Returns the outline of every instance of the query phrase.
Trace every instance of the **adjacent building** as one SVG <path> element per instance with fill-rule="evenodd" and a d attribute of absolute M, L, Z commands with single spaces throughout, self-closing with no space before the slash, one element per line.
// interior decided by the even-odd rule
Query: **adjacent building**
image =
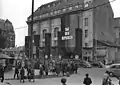
<path fill-rule="evenodd" d="M 114 28 L 116 35 L 116 40 L 115 41 L 117 45 L 120 45 L 120 17 L 116 18 L 114 18 Z M 119 57 L 120 53 L 120 49 L 119 48 L 117 54 L 116 52 L 115 60 L 116 62 L 120 62 L 120 55 Z"/>
<path fill-rule="evenodd" d="M 45 48 L 47 44 L 44 42 L 49 38 L 45 38 L 45 34 L 49 33 L 50 35 L 50 40 L 48 40 L 51 46 L 50 51 L 49 58 L 55 59 L 56 58 L 77 58 L 91 61 L 96 59 L 103 60 L 113 61 L 114 59 L 115 54 L 117 46 L 115 43 L 116 34 L 115 33 L 113 22 L 114 22 L 114 18 L 113 11 L 109 2 L 109 0 L 58 0 L 42 5 L 34 12 L 34 16 L 33 27 L 34 35 L 40 35 L 39 42 L 39 52 L 39 56 L 40 58 L 44 58 L 46 54 L 46 52 Z M 28 27 L 28 36 L 31 36 L 31 16 L 29 16 L 27 21 Z M 79 57 L 76 57 L 76 55 L 79 55 Z M 110 51 L 113 50 L 112 52 Z M 108 56 L 113 56 L 111 57 Z"/>
<path fill-rule="evenodd" d="M 7 48 L 14 47 L 15 45 L 15 34 L 13 26 L 11 22 L 7 19 L 6 20 L 0 19 L 0 30 L 1 44 L 1 48 L 4 48 L 2 49 Z"/>

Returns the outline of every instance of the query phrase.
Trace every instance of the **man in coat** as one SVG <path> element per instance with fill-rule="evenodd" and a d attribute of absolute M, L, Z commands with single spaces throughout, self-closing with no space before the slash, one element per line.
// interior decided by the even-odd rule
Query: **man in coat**
<path fill-rule="evenodd" d="M 83 84 L 88 85 L 92 84 L 92 82 L 91 78 L 90 78 L 88 73 L 86 73 L 86 78 L 84 78 Z"/>

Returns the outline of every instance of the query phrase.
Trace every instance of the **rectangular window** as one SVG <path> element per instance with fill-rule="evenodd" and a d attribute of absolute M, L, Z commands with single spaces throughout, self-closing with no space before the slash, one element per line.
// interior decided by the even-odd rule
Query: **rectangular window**
<path fill-rule="evenodd" d="M 85 47 L 89 46 L 88 45 L 88 43 L 85 43 Z"/>
<path fill-rule="evenodd" d="M 89 37 L 88 36 L 88 30 L 85 30 L 85 38 Z"/>
<path fill-rule="evenodd" d="M 45 28 L 42 32 L 44 34 L 42 35 L 44 40 L 45 36 L 45 35 L 47 31 Z"/>
<path fill-rule="evenodd" d="M 84 18 L 84 25 L 87 26 L 88 26 L 88 18 Z"/>

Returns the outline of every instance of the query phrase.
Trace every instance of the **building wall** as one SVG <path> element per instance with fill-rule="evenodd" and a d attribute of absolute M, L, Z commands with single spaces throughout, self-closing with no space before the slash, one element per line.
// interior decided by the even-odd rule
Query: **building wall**
<path fill-rule="evenodd" d="M 39 25 L 40 27 L 39 22 L 37 22 L 33 24 L 33 30 L 35 35 L 39 35 L 40 33 L 40 29 Z"/>
<path fill-rule="evenodd" d="M 95 38 L 98 40 L 102 40 L 114 42 L 115 40 L 115 32 L 113 26 L 113 18 L 114 18 L 112 9 L 110 5 L 111 4 L 108 4 L 101 6 L 94 9 L 94 24 Z M 109 1 L 110 0 L 94 0 L 94 4 L 95 6 L 103 4 Z"/>
<path fill-rule="evenodd" d="M 114 21 L 114 28 L 116 35 L 116 40 L 115 41 L 117 45 L 120 45 L 120 18 L 115 18 Z"/>
<path fill-rule="evenodd" d="M 51 37 L 52 40 L 51 42 L 52 44 L 50 45 L 54 46 L 57 46 L 57 39 L 58 41 L 57 35 L 55 38 L 54 33 L 55 35 L 54 31 L 55 33 L 55 29 L 57 26 L 59 30 L 57 31 L 61 31 L 61 18 L 55 18 L 57 19 L 52 19 L 51 22 L 51 29 L 52 27 L 51 32 L 52 37 L 51 35 L 52 39 Z"/>
<path fill-rule="evenodd" d="M 47 32 L 51 33 L 52 37 L 52 46 L 56 46 L 57 40 L 57 39 L 58 38 L 54 37 L 54 33 L 55 27 L 61 28 L 58 30 L 61 31 L 65 31 L 65 28 L 68 27 L 70 28 L 70 35 L 73 36 L 73 39 L 67 40 L 65 41 L 65 45 L 63 45 L 67 51 L 69 51 L 73 52 L 74 48 L 75 48 L 76 40 L 75 29 L 78 28 L 82 28 L 83 36 L 83 41 L 82 39 L 83 47 L 85 47 L 86 46 L 85 44 L 87 43 L 87 47 L 93 47 L 93 38 L 98 39 L 96 40 L 101 40 L 114 42 L 115 40 L 115 32 L 113 28 L 113 12 L 111 7 L 110 4 L 106 4 L 106 5 L 85 11 L 80 12 L 80 11 L 74 13 L 64 14 L 58 18 L 55 17 L 55 19 L 48 20 L 44 21 L 40 21 L 40 23 L 38 27 L 36 27 L 39 32 L 38 34 L 40 34 L 40 46 L 43 47 L 44 45 L 45 39 L 43 39 L 43 31 L 45 28 Z M 110 0 L 84 0 L 85 6 L 84 4 L 85 9 L 89 8 L 88 3 L 90 3 L 90 7 L 94 5 L 95 6 L 97 6 L 105 3 L 109 1 Z M 110 49 L 109 54 L 109 55 L 113 55 L 115 54 L 111 52 L 112 48 L 108 48 Z M 85 37 L 85 30 L 89 30 L 88 31 L 87 37 Z M 87 22 L 88 24 L 89 25 L 85 26 L 86 21 L 85 18 L 88 18 Z M 90 50 L 89 55 L 93 56 L 92 55 L 92 52 Z M 63 18 L 63 16 L 65 21 L 61 22 Z M 69 5 L 66 3 L 61 5 L 60 6 L 67 4 L 65 5 Z M 67 9 L 63 8 L 65 9 L 64 11 Z M 55 16 L 51 17 L 54 18 L 54 17 Z M 71 0 L 67 0 L 69 1 Z M 57 7 L 59 7 L 58 5 Z M 92 3 L 94 4 L 91 4 Z"/>
<path fill-rule="evenodd" d="M 83 47 L 86 47 L 85 45 L 86 42 L 88 44 L 87 48 L 88 47 L 93 47 L 93 10 L 90 10 L 83 12 Z M 85 19 L 88 18 L 87 23 L 88 21 L 88 26 L 85 26 Z M 85 35 L 85 30 L 88 30 L 88 36 L 86 38 Z"/>
<path fill-rule="evenodd" d="M 4 47 L 5 48 L 14 47 L 15 45 L 15 34 L 13 26 L 11 22 L 7 19 L 8 20 L 2 20 L 1 18 L 0 22 L 1 36 L 5 39 L 4 44 L 3 48 Z"/>
<path fill-rule="evenodd" d="M 113 48 L 109 47 L 107 49 L 107 58 L 106 56 L 108 63 L 112 63 L 110 62 L 115 61 L 116 56 L 117 48 Z"/>
<path fill-rule="evenodd" d="M 48 20 L 40 22 L 40 45 L 42 48 L 45 44 L 45 36 L 44 38 L 42 37 L 46 35 L 43 35 L 43 30 L 46 30 L 46 33 L 49 33 L 50 31 L 50 20 Z"/>

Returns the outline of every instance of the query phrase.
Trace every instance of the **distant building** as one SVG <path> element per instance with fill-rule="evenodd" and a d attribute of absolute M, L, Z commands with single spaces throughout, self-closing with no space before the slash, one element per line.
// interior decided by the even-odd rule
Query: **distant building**
<path fill-rule="evenodd" d="M 114 21 L 114 27 L 116 34 L 116 42 L 119 46 L 120 44 L 120 18 L 115 18 Z"/>
<path fill-rule="evenodd" d="M 114 18 L 114 29 L 116 34 L 116 38 L 115 41 L 117 45 L 120 45 L 120 17 L 116 18 Z M 120 62 L 120 48 L 119 48 L 117 53 L 116 54 L 115 58 L 115 62 Z"/>
<path fill-rule="evenodd" d="M 7 19 L 6 20 L 0 19 L 0 31 L 1 31 L 1 33 L 0 35 L 3 39 L 2 41 L 3 41 L 2 43 L 4 44 L 2 46 L 1 48 L 10 48 L 10 47 L 15 47 L 15 32 L 14 32 L 14 29 L 12 23 Z M 4 40 L 4 41 L 3 40 Z"/>
<path fill-rule="evenodd" d="M 82 59 L 90 61 L 94 60 L 94 57 L 98 57 L 96 58 L 102 60 L 106 59 L 111 61 L 115 59 L 114 58 L 116 50 L 115 37 L 116 37 L 113 25 L 114 20 L 113 16 L 114 17 L 113 11 L 109 2 L 109 0 L 57 0 L 50 3 L 45 4 L 39 7 L 34 13 L 34 23 L 33 27 L 34 35 L 40 35 L 39 41 L 39 56 L 43 57 L 46 55 L 45 46 L 45 35 L 46 33 L 50 33 L 51 34 L 50 41 L 51 46 L 50 53 L 50 57 L 55 57 L 59 58 L 58 55 L 62 56 L 62 58 L 68 56 L 67 58 L 71 58 L 71 56 L 73 56 L 72 58 L 75 58 L 75 55 L 79 55 L 79 58 Z M 27 21 L 28 27 L 28 36 L 32 35 L 31 34 L 31 16 L 29 16 Z M 109 58 L 111 59 L 108 59 L 108 56 L 113 56 Z M 108 50 L 111 49 L 113 50 Z"/>

